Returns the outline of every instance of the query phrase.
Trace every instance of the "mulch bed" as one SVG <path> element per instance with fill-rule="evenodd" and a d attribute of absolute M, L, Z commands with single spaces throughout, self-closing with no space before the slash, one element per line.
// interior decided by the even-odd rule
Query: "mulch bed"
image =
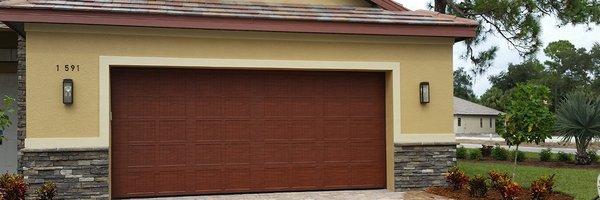
<path fill-rule="evenodd" d="M 468 190 L 464 189 L 457 191 L 452 190 L 452 188 L 444 187 L 431 187 L 426 190 L 426 192 L 437 195 L 447 197 L 454 199 L 467 200 L 502 200 L 501 194 L 494 190 L 490 189 L 488 192 L 486 197 L 482 198 L 478 198 L 470 197 Z M 574 198 L 568 195 L 558 192 L 556 192 L 544 198 L 547 200 L 573 200 Z M 516 199 L 533 199 L 526 188 Z"/>
<path fill-rule="evenodd" d="M 548 142 L 544 143 L 540 143 L 539 145 L 526 143 L 519 145 L 522 147 L 531 147 L 552 148 L 576 148 L 575 144 L 574 143 L 554 142 Z M 480 140 L 458 139 L 457 138 L 457 142 L 462 143 L 479 144 L 492 145 L 490 146 L 501 145 L 505 145 L 507 144 L 503 141 L 497 141 L 483 140 L 485 139 Z M 591 150 L 599 150 L 600 148 L 600 142 L 591 142 L 588 148 Z"/>
<path fill-rule="evenodd" d="M 525 161 L 519 162 L 518 161 L 518 165 L 523 166 L 547 167 L 552 168 L 561 168 L 584 169 L 599 169 L 600 167 L 600 163 L 593 163 L 589 165 L 577 165 L 573 162 L 563 162 L 559 161 L 543 162 L 538 160 L 526 159 Z M 489 157 L 484 157 L 480 159 L 482 160 L 474 160 L 462 159 L 460 160 L 465 162 L 490 163 L 496 163 L 509 164 L 513 164 L 514 161 L 502 161 L 494 160 L 493 158 Z"/>

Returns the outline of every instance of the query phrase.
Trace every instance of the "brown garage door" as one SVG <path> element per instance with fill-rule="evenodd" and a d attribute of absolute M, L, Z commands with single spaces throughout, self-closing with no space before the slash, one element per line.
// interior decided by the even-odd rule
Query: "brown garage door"
<path fill-rule="evenodd" d="M 116 198 L 250 192 L 374 188 L 385 188 L 385 142 L 384 73 L 260 71 L 195 70 L 184 69 L 113 68 L 111 72 L 112 104 L 112 193 Z"/>

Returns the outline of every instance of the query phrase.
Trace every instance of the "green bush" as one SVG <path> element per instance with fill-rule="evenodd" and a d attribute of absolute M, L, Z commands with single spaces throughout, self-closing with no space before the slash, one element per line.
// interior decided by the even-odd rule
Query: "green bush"
<path fill-rule="evenodd" d="M 502 161 L 507 160 L 508 160 L 509 154 L 508 150 L 501 147 L 497 145 L 492 150 L 491 154 L 493 159 Z"/>
<path fill-rule="evenodd" d="M 573 158 L 572 158 L 571 154 L 567 153 L 561 151 L 557 153 L 557 160 L 563 162 L 568 162 L 572 161 Z"/>
<path fill-rule="evenodd" d="M 458 148 L 457 147 L 456 153 L 456 157 L 459 159 L 466 159 L 467 157 L 468 152 L 466 148 L 462 146 Z"/>
<path fill-rule="evenodd" d="M 469 159 L 472 160 L 480 160 L 482 157 L 482 153 L 480 149 L 471 149 L 469 152 Z"/>
<path fill-rule="evenodd" d="M 492 153 L 493 146 L 489 145 L 481 145 L 483 146 L 479 149 L 481 149 L 482 155 L 484 157 L 490 157 L 491 155 L 491 151 Z"/>
<path fill-rule="evenodd" d="M 597 151 L 591 150 L 587 152 L 589 153 L 588 154 L 592 163 L 595 163 L 599 161 L 600 160 L 600 156 L 595 152 Z"/>
<path fill-rule="evenodd" d="M 486 178 L 480 175 L 477 175 L 469 181 L 468 186 L 469 193 L 471 197 L 479 197 L 477 198 L 485 197 L 488 191 L 488 186 L 486 180 Z"/>
<path fill-rule="evenodd" d="M 516 156 L 517 158 L 517 162 L 523 162 L 525 159 L 525 153 L 522 151 L 520 151 L 514 150 L 510 152 L 510 160 L 514 161 L 515 157 L 515 153 L 517 156 Z"/>
<path fill-rule="evenodd" d="M 552 161 L 553 154 L 550 148 L 545 149 L 541 150 L 540 155 L 540 161 L 547 162 Z"/>

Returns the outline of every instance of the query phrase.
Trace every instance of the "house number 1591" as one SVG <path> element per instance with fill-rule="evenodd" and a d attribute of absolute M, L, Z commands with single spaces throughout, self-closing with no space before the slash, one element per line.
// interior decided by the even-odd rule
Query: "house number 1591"
<path fill-rule="evenodd" d="M 63 71 L 67 72 L 72 71 L 79 71 L 79 65 L 66 65 L 60 66 L 62 65 L 56 65 L 56 71 Z"/>

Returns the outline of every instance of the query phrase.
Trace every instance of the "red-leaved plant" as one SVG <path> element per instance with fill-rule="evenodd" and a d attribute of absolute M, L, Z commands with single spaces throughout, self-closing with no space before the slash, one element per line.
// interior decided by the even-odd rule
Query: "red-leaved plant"
<path fill-rule="evenodd" d="M 554 180 L 555 174 L 554 174 L 550 176 L 543 176 L 536 180 L 531 183 L 530 190 L 532 195 L 532 199 L 535 200 L 541 200 L 545 199 L 548 195 L 553 193 Z"/>
<path fill-rule="evenodd" d="M 466 174 L 458 169 L 459 168 L 454 167 L 448 171 L 448 173 L 446 176 L 446 180 L 449 184 L 455 190 L 459 190 L 463 188 L 469 181 L 469 177 L 465 175 Z"/>
<path fill-rule="evenodd" d="M 492 170 L 489 174 L 491 180 L 492 186 L 495 190 L 499 192 L 504 200 L 513 200 L 517 198 L 522 191 L 522 187 L 518 184 L 512 181 L 506 173 L 501 173 L 493 171 Z"/>
<path fill-rule="evenodd" d="M 27 186 L 22 175 L 10 174 L 6 173 L 0 176 L 0 192 L 3 194 L 0 194 L 3 198 L 3 199 L 10 200 L 24 200 L 27 188 Z"/>

